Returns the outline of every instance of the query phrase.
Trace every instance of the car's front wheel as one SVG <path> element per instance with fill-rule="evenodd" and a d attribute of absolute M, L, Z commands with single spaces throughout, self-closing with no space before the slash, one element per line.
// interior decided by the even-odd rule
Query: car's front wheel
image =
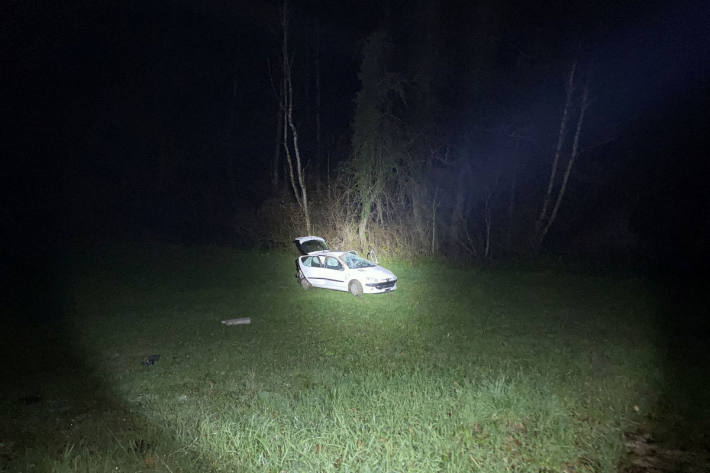
<path fill-rule="evenodd" d="M 363 290 L 362 286 L 360 282 L 356 280 L 352 280 L 349 284 L 348 286 L 349 290 L 350 293 L 357 297 L 361 296 L 363 294 Z"/>

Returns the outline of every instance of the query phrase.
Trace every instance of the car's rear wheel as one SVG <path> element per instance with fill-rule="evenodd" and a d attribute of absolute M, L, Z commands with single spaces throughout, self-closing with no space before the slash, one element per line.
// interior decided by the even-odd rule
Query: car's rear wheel
<path fill-rule="evenodd" d="M 307 290 L 311 288 L 312 286 L 310 282 L 301 274 L 299 277 L 299 279 L 301 286 L 304 290 Z"/>
<path fill-rule="evenodd" d="M 356 280 L 352 280 L 349 284 L 348 286 L 349 290 L 350 293 L 357 297 L 361 296 L 363 294 L 363 290 L 362 286 L 360 282 Z"/>

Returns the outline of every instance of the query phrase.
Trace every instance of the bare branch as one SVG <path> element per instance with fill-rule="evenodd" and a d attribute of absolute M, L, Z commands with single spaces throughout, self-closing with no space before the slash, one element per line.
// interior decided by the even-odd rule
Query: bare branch
<path fill-rule="evenodd" d="M 566 98 L 560 125 L 559 135 L 547 188 L 542 208 L 536 223 L 538 233 L 546 222 L 548 208 L 552 197 L 552 192 L 554 187 L 561 150 L 563 146 L 566 133 L 566 128 L 574 90 L 574 78 L 576 69 L 577 61 L 575 60 L 572 65 L 570 72 L 566 89 Z"/>
<path fill-rule="evenodd" d="M 282 88 L 283 92 L 282 103 L 284 117 L 283 122 L 283 143 L 287 160 L 291 185 L 297 202 L 304 215 L 306 230 L 307 234 L 311 232 L 311 225 L 308 204 L 307 190 L 298 139 L 297 129 L 293 120 L 293 87 L 291 77 L 292 61 L 289 57 L 288 38 L 288 1 L 284 0 L 283 4 L 281 21 L 283 33 L 282 40 L 282 51 L 283 71 Z M 289 144 L 289 130 L 291 134 L 291 139 Z M 294 176 L 294 157 L 296 172 Z M 293 157 L 290 151 L 293 146 Z"/>
<path fill-rule="evenodd" d="M 589 105 L 589 88 L 587 82 L 584 87 L 580 110 L 575 133 L 571 155 L 564 175 L 561 187 L 549 219 L 540 236 L 540 245 L 547 234 L 550 227 L 554 222 L 558 211 L 565 193 L 571 171 L 578 155 L 579 141 L 586 111 Z"/>

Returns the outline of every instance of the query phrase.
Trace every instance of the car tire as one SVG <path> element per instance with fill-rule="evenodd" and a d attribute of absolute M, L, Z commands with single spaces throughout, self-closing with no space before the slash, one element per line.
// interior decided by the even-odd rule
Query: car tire
<path fill-rule="evenodd" d="M 348 288 L 350 293 L 357 297 L 361 296 L 363 294 L 363 290 L 362 286 L 360 282 L 356 280 L 351 280 L 348 286 Z"/>
<path fill-rule="evenodd" d="M 301 286 L 304 290 L 307 290 L 311 288 L 312 287 L 311 283 L 304 277 L 302 275 L 299 279 Z"/>

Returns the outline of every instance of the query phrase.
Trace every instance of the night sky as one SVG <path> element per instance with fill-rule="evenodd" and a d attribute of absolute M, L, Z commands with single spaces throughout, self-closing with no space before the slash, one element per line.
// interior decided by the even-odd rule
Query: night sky
<path fill-rule="evenodd" d="M 509 161 L 518 167 L 523 202 L 526 188 L 543 188 L 547 176 L 564 98 L 564 82 L 574 56 L 591 72 L 593 100 L 583 138 L 582 153 L 569 190 L 569 207 L 562 213 L 548 249 L 561 252 L 605 223 L 625 203 L 631 226 L 652 253 L 702 262 L 708 225 L 706 146 L 702 145 L 706 127 L 709 63 L 708 7 L 701 2 L 440 2 L 366 1 L 325 2 L 313 1 L 292 3 L 291 45 L 294 54 L 297 112 L 305 155 L 314 156 L 313 84 L 314 30 L 320 28 L 321 113 L 323 150 L 334 167 L 348 158 L 363 42 L 375 29 L 386 29 L 394 46 L 394 70 L 406 71 L 411 58 L 428 45 L 435 53 L 436 62 L 432 92 L 437 98 L 435 117 L 440 141 L 481 163 Z M 7 256 L 22 248 L 45 248 L 78 238 L 135 238 L 160 236 L 175 241 L 228 243 L 243 240 L 233 234 L 235 215 L 246 215 L 271 196 L 269 169 L 274 144 L 277 107 L 273 74 L 279 59 L 279 2 L 203 1 L 6 2 L 1 11 L 4 175 L 3 233 L 8 237 Z M 516 149 L 509 138 L 512 129 L 521 136 Z"/>

